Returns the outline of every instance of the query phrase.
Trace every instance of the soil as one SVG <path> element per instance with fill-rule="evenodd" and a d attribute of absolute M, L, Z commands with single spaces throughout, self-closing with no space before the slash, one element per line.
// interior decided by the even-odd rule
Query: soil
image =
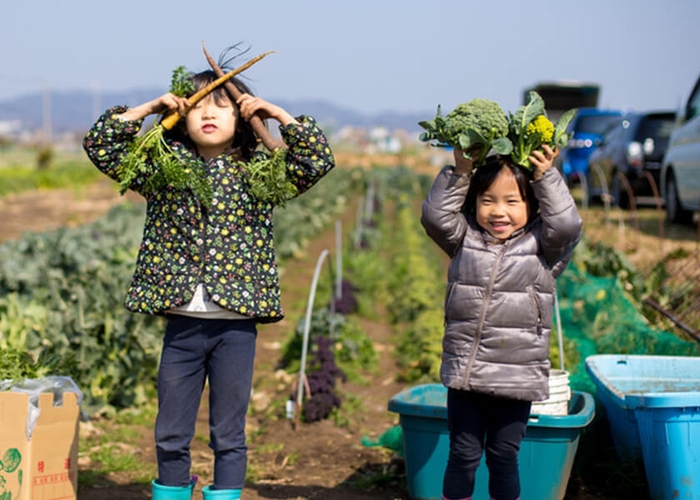
<path fill-rule="evenodd" d="M 242 493 L 243 500 L 270 499 L 314 499 L 337 500 L 408 499 L 404 481 L 403 460 L 386 448 L 362 445 L 363 436 L 375 440 L 398 422 L 397 416 L 387 410 L 387 400 L 407 386 L 396 382 L 396 369 L 392 355 L 392 327 L 380 321 L 362 320 L 365 330 L 373 340 L 380 357 L 379 368 L 365 384 L 348 382 L 341 385 L 341 391 L 357 399 L 359 407 L 349 411 L 347 425 L 339 425 L 329 419 L 314 423 L 294 425 L 283 417 L 283 409 L 271 410 L 275 403 L 296 392 L 296 381 L 276 370 L 282 347 L 304 310 L 317 259 L 322 250 L 335 248 L 335 235 L 332 229 L 311 242 L 305 254 L 286 266 L 282 279 L 283 304 L 289 316 L 280 323 L 260 326 L 251 414 L 248 419 L 249 453 L 249 474 L 253 477 Z M 0 241 L 17 238 L 26 230 L 38 231 L 87 222 L 103 214 L 114 205 L 124 201 L 112 183 L 105 181 L 76 192 L 62 190 L 32 192 L 0 199 Z M 79 500 L 118 500 L 150 498 L 150 486 L 134 480 L 132 474 L 124 472 L 98 478 L 94 487 L 81 486 L 78 496 Z M 203 398 L 197 432 L 203 439 L 194 438 L 192 445 L 193 471 L 200 477 L 196 491 L 212 480 L 212 454 L 206 443 L 208 432 L 206 399 Z M 585 484 L 577 474 L 572 474 L 566 496 L 568 500 L 613 500 L 627 497 L 629 490 L 622 497 L 607 491 L 600 484 Z M 151 427 L 141 429 L 140 445 L 132 450 L 146 463 L 156 463 Z M 351 227 L 355 212 L 348 210 L 343 227 Z M 81 457 L 80 474 L 94 466 Z M 81 434 L 94 431 L 90 423 L 81 423 Z M 646 498 L 643 486 L 637 498 Z M 684 244 L 693 243 L 692 237 L 685 237 Z M 655 234 L 641 236 L 654 239 Z"/>

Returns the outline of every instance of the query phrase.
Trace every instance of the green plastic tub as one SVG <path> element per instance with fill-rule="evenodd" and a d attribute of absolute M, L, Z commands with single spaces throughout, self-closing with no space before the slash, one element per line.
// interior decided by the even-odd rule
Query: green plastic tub
<path fill-rule="evenodd" d="M 565 494 L 581 431 L 592 421 L 595 411 L 593 398 L 589 393 L 572 391 L 568 415 L 531 415 L 519 456 L 522 500 L 562 500 Z M 426 384 L 408 388 L 391 398 L 388 405 L 389 411 L 398 413 L 404 441 L 407 487 L 410 497 L 417 500 L 441 500 L 442 482 L 449 450 L 449 434 L 447 426 L 446 403 L 447 389 L 440 384 Z M 477 473 L 474 500 L 488 500 L 488 472 L 483 457 Z"/>

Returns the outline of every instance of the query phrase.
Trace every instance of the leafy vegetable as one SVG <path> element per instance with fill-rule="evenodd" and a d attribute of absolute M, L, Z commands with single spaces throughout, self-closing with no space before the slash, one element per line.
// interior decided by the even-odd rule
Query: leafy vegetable
<path fill-rule="evenodd" d="M 242 167 L 246 169 L 249 175 L 250 192 L 257 198 L 281 207 L 298 194 L 298 189 L 287 176 L 286 161 L 287 148 L 278 148 L 273 151 L 271 156 L 262 156 L 256 157 L 247 163 L 242 163 Z"/>
<path fill-rule="evenodd" d="M 174 69 L 171 81 L 170 92 L 178 96 L 183 97 L 193 94 L 197 92 L 191 79 L 191 74 L 185 66 L 179 66 Z"/>
<path fill-rule="evenodd" d="M 465 156 L 472 159 L 472 152 L 478 152 L 478 157 L 474 159 L 474 164 L 482 164 L 492 147 L 498 154 L 509 154 L 512 150 L 512 144 L 507 139 L 509 123 L 506 114 L 496 102 L 478 98 L 465 103 L 460 104 L 443 118 L 441 114 L 441 109 L 438 105 L 437 115 L 434 120 L 418 122 L 426 131 L 419 137 L 423 141 L 437 140 L 440 144 L 465 149 Z"/>
<path fill-rule="evenodd" d="M 536 92 L 532 91 L 528 94 L 528 102 L 516 110 L 515 114 L 506 115 L 497 103 L 483 99 L 476 99 L 460 104 L 443 119 L 439 105 L 435 120 L 418 122 L 426 131 L 419 136 L 422 141 L 436 140 L 442 145 L 447 145 L 465 150 L 465 157 L 474 159 L 474 166 L 482 165 L 490 151 L 504 155 L 511 155 L 515 163 L 527 168 L 533 168 L 528 159 L 532 152 L 547 144 L 555 148 L 560 148 L 565 146 L 569 138 L 566 128 L 576 113 L 575 109 L 566 111 L 557 122 L 556 126 L 548 119 L 543 99 Z M 476 158 L 471 157 L 475 152 L 479 152 Z"/>
<path fill-rule="evenodd" d="M 327 337 L 316 337 L 316 349 L 313 353 L 313 358 L 310 363 L 307 379 L 309 391 L 309 396 L 303 407 L 304 420 L 309 423 L 327 418 L 334 408 L 340 408 L 342 399 L 335 393 L 336 380 L 348 381 L 345 373 L 336 365 L 333 350 L 333 340 Z"/>
<path fill-rule="evenodd" d="M 190 188 L 204 206 L 210 206 L 213 195 L 212 187 L 206 178 L 202 163 L 193 159 L 185 158 L 175 153 L 166 142 L 162 125 L 155 125 L 138 140 L 131 143 L 128 153 L 123 159 L 119 167 L 120 175 L 120 193 L 124 194 L 140 174 L 146 174 L 150 171 L 147 162 L 151 162 L 158 167 L 158 172 L 152 175 L 148 179 L 145 192 L 154 192 L 167 185 L 179 188 Z"/>
<path fill-rule="evenodd" d="M 204 166 L 196 160 L 184 158 L 174 152 L 165 141 L 164 132 L 173 128 L 182 116 L 175 110 L 166 116 L 142 137 L 134 140 L 119 167 L 120 175 L 121 194 L 125 193 L 139 174 L 149 172 L 148 162 L 150 161 L 158 170 L 149 180 L 146 186 L 146 192 L 157 190 L 166 184 L 178 188 L 190 188 L 204 206 L 210 206 L 213 194 L 209 181 L 205 174 Z M 216 88 L 259 61 L 271 52 L 266 52 L 252 59 L 238 68 L 216 79 L 190 96 L 189 101 L 191 105 L 195 105 Z M 182 65 L 174 69 L 171 84 L 172 93 L 187 95 L 194 87 L 187 74 L 187 70 Z"/>
<path fill-rule="evenodd" d="M 556 126 L 548 119 L 543 99 L 536 92 L 532 91 L 528 95 L 528 102 L 517 110 L 515 114 L 510 117 L 509 124 L 509 138 L 513 144 L 513 150 L 512 157 L 515 163 L 528 168 L 532 167 L 528 158 L 534 151 L 540 148 L 543 144 L 547 144 L 554 148 L 560 148 L 566 145 L 569 137 L 565 129 L 576 114 L 576 109 L 569 110 L 562 115 Z"/>

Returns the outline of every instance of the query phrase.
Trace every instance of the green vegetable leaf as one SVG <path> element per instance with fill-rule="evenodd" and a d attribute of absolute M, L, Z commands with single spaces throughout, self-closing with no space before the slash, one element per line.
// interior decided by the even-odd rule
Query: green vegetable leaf
<path fill-rule="evenodd" d="M 565 147 L 569 138 L 569 134 L 566 133 L 566 130 L 569 124 L 577 114 L 578 109 L 570 109 L 563 114 L 559 119 L 556 124 L 553 138 L 552 143 L 554 147 Z"/>
<path fill-rule="evenodd" d="M 178 66 L 173 71 L 170 88 L 170 92 L 181 97 L 186 97 L 196 92 L 196 90 L 191 80 L 191 75 L 185 66 Z"/>
<path fill-rule="evenodd" d="M 260 158 L 255 158 L 251 161 L 247 163 L 243 163 L 241 166 L 246 169 L 249 175 L 250 193 L 257 198 L 271 203 L 277 206 L 282 207 L 290 200 L 298 195 L 298 189 L 291 181 L 287 175 L 286 148 L 277 148 L 270 157 Z"/>
<path fill-rule="evenodd" d="M 517 109 L 511 120 L 511 131 L 517 135 L 523 137 L 526 135 L 527 126 L 539 115 L 546 115 L 545 104 L 542 98 L 536 92 L 532 91 L 528 93 L 528 102 Z"/>
<path fill-rule="evenodd" d="M 512 153 L 513 149 L 513 145 L 510 139 L 506 137 L 499 137 L 492 142 L 492 149 L 497 153 L 503 155 L 508 155 Z"/>
<path fill-rule="evenodd" d="M 167 185 L 180 189 L 189 188 L 205 207 L 210 207 L 213 196 L 211 184 L 201 163 L 193 159 L 183 158 L 170 148 L 164 137 L 164 129 L 160 124 L 156 124 L 144 135 L 134 140 L 119 166 L 120 193 L 124 194 L 140 176 L 147 177 L 144 193 L 150 193 L 155 192 Z"/>

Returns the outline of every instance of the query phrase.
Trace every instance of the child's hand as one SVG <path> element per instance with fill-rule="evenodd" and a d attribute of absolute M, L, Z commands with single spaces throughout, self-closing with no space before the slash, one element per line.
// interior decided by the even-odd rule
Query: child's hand
<path fill-rule="evenodd" d="M 153 114 L 160 114 L 173 111 L 177 111 L 181 116 L 185 116 L 190 107 L 190 104 L 187 98 L 177 96 L 169 92 L 157 98 L 129 109 L 118 116 L 122 120 L 138 120 Z"/>
<path fill-rule="evenodd" d="M 247 122 L 255 113 L 262 119 L 272 118 L 278 121 L 281 125 L 285 126 L 291 123 L 298 123 L 287 111 L 280 107 L 270 103 L 258 97 L 252 96 L 244 92 L 235 102 L 239 107 L 240 114 Z"/>
<path fill-rule="evenodd" d="M 554 159 L 559 156 L 560 151 L 559 148 L 552 149 L 549 145 L 542 145 L 542 151 L 536 150 L 529 156 L 529 160 L 535 168 L 534 169 L 534 179 L 539 179 L 547 170 L 553 166 Z"/>
<path fill-rule="evenodd" d="M 152 114 L 159 114 L 167 112 L 177 111 L 181 116 L 185 116 L 191 106 L 187 98 L 176 96 L 175 94 L 168 92 L 151 102 L 153 107 Z"/>
<path fill-rule="evenodd" d="M 455 173 L 460 174 L 470 174 L 473 168 L 473 159 L 465 158 L 464 154 L 467 153 L 473 158 L 477 157 L 480 153 L 480 150 L 473 148 L 466 151 L 460 148 L 454 147 L 453 154 L 455 162 Z"/>

